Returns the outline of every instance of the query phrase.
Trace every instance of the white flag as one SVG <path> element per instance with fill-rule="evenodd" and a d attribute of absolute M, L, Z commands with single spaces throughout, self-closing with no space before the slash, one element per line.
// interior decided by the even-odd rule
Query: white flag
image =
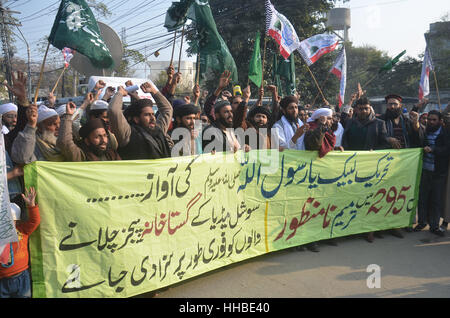
<path fill-rule="evenodd" d="M 266 34 L 270 35 L 280 46 L 280 54 L 286 59 L 288 59 L 292 52 L 296 50 L 300 43 L 298 37 L 294 28 L 288 19 L 283 15 L 276 11 L 274 7 L 269 0 L 266 0 Z"/>
<path fill-rule="evenodd" d="M 429 74 L 430 70 L 433 70 L 433 67 L 430 54 L 429 53 L 428 47 L 426 47 L 425 52 L 424 58 L 422 66 L 422 70 L 420 82 L 419 87 L 419 97 L 418 95 L 419 100 L 421 100 L 430 93 L 429 86 Z"/>
<path fill-rule="evenodd" d="M 298 50 L 303 58 L 307 64 L 309 66 L 316 62 L 321 56 L 332 51 L 336 48 L 339 39 L 337 35 L 331 34 L 325 34 L 321 34 L 315 35 L 305 40 L 301 41 Z"/>
<path fill-rule="evenodd" d="M 340 53 L 337 58 L 335 63 L 330 71 L 333 74 L 337 76 L 340 80 L 340 88 L 339 103 L 339 107 L 343 106 L 345 96 L 346 82 L 346 76 L 347 68 L 346 57 L 345 48 L 344 46 L 342 50 Z"/>

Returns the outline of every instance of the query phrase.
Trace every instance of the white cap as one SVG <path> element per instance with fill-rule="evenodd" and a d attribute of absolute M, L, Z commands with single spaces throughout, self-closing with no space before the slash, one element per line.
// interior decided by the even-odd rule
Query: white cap
<path fill-rule="evenodd" d="M 20 207 L 16 204 L 14 203 L 10 203 L 11 214 L 12 218 L 14 221 L 22 219 L 21 218 L 21 211 Z"/>
<path fill-rule="evenodd" d="M 107 110 L 109 105 L 106 101 L 102 100 L 97 100 L 92 104 L 91 109 L 92 110 Z"/>
<path fill-rule="evenodd" d="M 4 104 L 0 105 L 0 114 L 2 115 L 9 112 L 13 111 L 17 112 L 18 111 L 18 107 L 15 104 L 11 103 L 6 103 L 8 104 Z"/>
<path fill-rule="evenodd" d="M 53 109 L 46 107 L 48 106 L 42 105 L 38 108 L 38 118 L 37 123 L 39 123 L 49 118 L 56 116 L 58 116 L 58 113 Z"/>
<path fill-rule="evenodd" d="M 324 116 L 328 117 L 333 115 L 333 111 L 331 109 L 327 108 L 321 108 L 316 110 L 315 110 L 311 117 L 306 121 L 308 122 L 312 122 L 321 117 Z"/>
<path fill-rule="evenodd" d="M 57 114 L 61 117 L 62 116 L 66 113 L 66 109 L 67 105 L 65 104 L 58 106 L 56 109 Z"/>

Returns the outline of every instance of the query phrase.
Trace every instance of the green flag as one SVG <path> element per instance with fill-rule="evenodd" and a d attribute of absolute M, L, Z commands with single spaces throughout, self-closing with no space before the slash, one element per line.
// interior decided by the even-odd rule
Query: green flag
<path fill-rule="evenodd" d="M 187 20 L 187 13 L 194 0 L 182 0 L 179 2 L 172 2 L 172 4 L 168 10 L 166 14 L 165 22 L 164 27 L 170 32 L 177 30 L 185 24 Z"/>
<path fill-rule="evenodd" d="M 235 62 L 226 44 L 220 35 L 218 31 L 209 5 L 208 0 L 196 0 L 191 6 L 187 17 L 193 21 L 197 31 L 198 39 L 190 44 L 194 51 L 200 53 L 200 80 L 206 80 L 215 78 L 218 76 L 213 72 L 222 72 L 226 70 L 230 71 L 232 75 L 232 82 L 237 83 L 238 81 L 238 74 Z"/>
<path fill-rule="evenodd" d="M 49 41 L 52 45 L 61 50 L 65 47 L 73 49 L 89 58 L 93 65 L 99 68 L 107 69 L 112 67 L 114 63 L 111 53 L 103 40 L 96 20 L 93 14 L 85 0 L 62 0 L 49 37 Z"/>
<path fill-rule="evenodd" d="M 280 78 L 284 83 L 284 93 L 287 95 L 293 95 L 295 92 L 295 67 L 294 56 L 292 53 L 288 59 L 281 59 L 278 65 L 277 71 Z"/>
<path fill-rule="evenodd" d="M 384 66 L 380 68 L 379 73 L 386 72 L 393 68 L 398 62 L 401 57 L 406 53 L 406 50 L 404 50 L 393 59 L 387 62 Z"/>
<path fill-rule="evenodd" d="M 272 68 L 273 83 L 277 86 L 277 88 L 279 96 L 283 96 L 281 81 L 278 68 L 279 67 L 278 62 L 277 54 L 274 54 L 274 56 Z"/>
<path fill-rule="evenodd" d="M 252 57 L 250 61 L 248 77 L 258 88 L 261 87 L 262 81 L 262 62 L 260 48 L 260 32 L 258 31 L 256 35 L 254 48 Z"/>

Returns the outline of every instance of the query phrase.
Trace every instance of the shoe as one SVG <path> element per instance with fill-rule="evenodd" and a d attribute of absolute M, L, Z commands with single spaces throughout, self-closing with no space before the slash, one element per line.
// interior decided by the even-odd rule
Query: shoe
<path fill-rule="evenodd" d="M 399 229 L 392 229 L 391 232 L 392 235 L 398 238 L 404 238 L 403 234 L 401 233 Z"/>
<path fill-rule="evenodd" d="M 382 231 L 376 231 L 378 232 L 374 232 L 374 236 L 381 239 L 384 238 L 384 237 L 381 232 Z"/>
<path fill-rule="evenodd" d="M 367 234 L 366 240 L 370 243 L 372 243 L 374 240 L 374 234 L 375 233 L 371 232 Z"/>
<path fill-rule="evenodd" d="M 419 224 L 415 226 L 413 230 L 414 232 L 418 232 L 422 230 L 426 227 L 426 224 L 420 224 L 419 222 Z"/>
<path fill-rule="evenodd" d="M 413 232 L 413 228 L 411 227 L 408 227 L 404 228 L 405 231 L 409 233 L 412 232 Z"/>
<path fill-rule="evenodd" d="M 430 232 L 434 234 L 442 237 L 445 236 L 445 232 L 440 230 L 441 229 L 435 229 L 431 230 L 430 228 Z"/>
<path fill-rule="evenodd" d="M 318 249 L 318 244 L 314 242 L 313 243 L 307 244 L 306 247 L 309 251 L 316 252 L 320 252 L 319 247 Z"/>
<path fill-rule="evenodd" d="M 448 223 L 444 221 L 440 227 L 438 228 L 442 231 L 445 232 L 447 229 Z"/>

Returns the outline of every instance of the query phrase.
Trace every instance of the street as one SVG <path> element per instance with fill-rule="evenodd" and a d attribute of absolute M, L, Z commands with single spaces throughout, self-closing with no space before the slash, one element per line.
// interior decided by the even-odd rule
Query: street
<path fill-rule="evenodd" d="M 360 235 L 336 239 L 338 246 L 332 246 L 319 242 L 320 252 L 300 251 L 289 249 L 271 253 L 223 268 L 214 271 L 167 288 L 157 292 L 154 298 L 307 298 L 355 297 L 359 298 L 396 297 L 410 297 L 437 298 L 450 297 L 450 236 L 447 232 L 445 237 L 439 237 L 429 232 L 428 227 L 421 232 L 404 233 L 404 239 L 397 238 L 386 232 L 383 233 L 383 238 L 375 238 L 374 243 L 369 243 Z M 378 265 L 381 271 L 379 288 L 369 288 L 367 284 L 368 279 L 375 271 L 366 271 L 371 264 Z"/>

